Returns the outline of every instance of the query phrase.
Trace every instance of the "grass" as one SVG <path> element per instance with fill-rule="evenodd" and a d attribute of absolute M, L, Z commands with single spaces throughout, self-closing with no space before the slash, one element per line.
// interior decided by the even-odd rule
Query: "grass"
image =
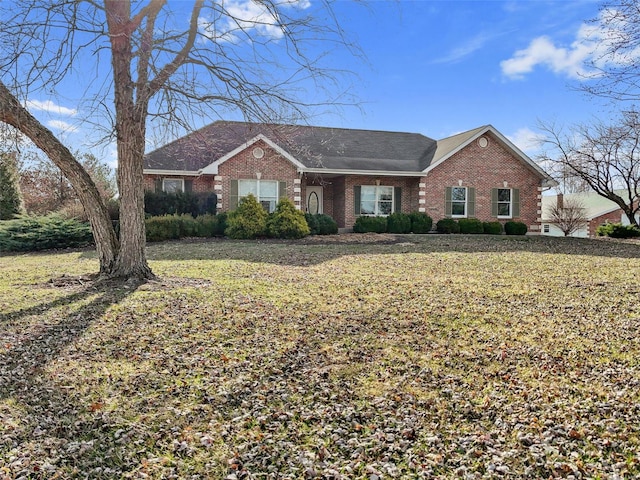
<path fill-rule="evenodd" d="M 85 251 L 0 256 L 0 478 L 170 478 L 406 478 L 542 478 L 576 476 L 587 478 L 632 478 L 640 475 L 640 435 L 637 418 L 640 413 L 640 266 L 640 243 L 527 237 L 363 235 L 284 242 L 203 241 L 162 243 L 148 247 L 151 267 L 161 280 L 142 285 L 96 286 L 88 276 L 98 269 L 94 253 Z"/>

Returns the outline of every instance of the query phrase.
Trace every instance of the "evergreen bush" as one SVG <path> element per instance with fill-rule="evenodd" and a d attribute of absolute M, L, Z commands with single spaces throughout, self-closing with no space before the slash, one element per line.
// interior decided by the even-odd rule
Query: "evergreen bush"
<path fill-rule="evenodd" d="M 356 233 L 367 233 L 371 232 L 376 233 L 385 233 L 387 230 L 387 217 L 377 216 L 359 216 L 356 220 L 353 230 Z"/>
<path fill-rule="evenodd" d="M 257 200 L 254 195 L 250 194 L 242 198 L 237 209 L 227 214 L 227 226 L 224 234 L 233 239 L 251 239 L 266 235 L 266 225 L 268 214 Z"/>
<path fill-rule="evenodd" d="M 51 249 L 84 247 L 93 243 L 90 224 L 73 219 L 68 219 L 56 214 L 51 215 L 35 217 L 25 216 L 0 222 L 0 251 L 10 251 L 21 252 Z"/>
<path fill-rule="evenodd" d="M 525 235 L 527 232 L 527 227 L 525 223 L 514 221 L 507 221 L 504 226 L 505 233 L 508 235 Z"/>
<path fill-rule="evenodd" d="M 283 196 L 279 201 L 274 212 L 267 218 L 267 232 L 269 236 L 276 238 L 302 238 L 310 234 L 310 230 L 302 211 L 296 209 L 294 203 L 289 199 Z"/>
<path fill-rule="evenodd" d="M 317 235 L 319 231 L 319 224 L 318 215 L 313 214 L 309 213 L 305 213 L 305 219 L 309 228 L 310 232 L 310 235 Z"/>
<path fill-rule="evenodd" d="M 432 218 L 423 212 L 413 212 L 410 214 L 411 224 L 411 231 L 415 234 L 425 234 L 430 232 L 433 226 L 433 222 Z"/>
<path fill-rule="evenodd" d="M 640 236 L 640 229 L 634 226 L 630 225 L 623 225 L 620 223 L 607 223 L 600 226 L 596 229 L 596 236 L 607 236 L 613 238 L 632 238 Z"/>
<path fill-rule="evenodd" d="M 330 235 L 338 233 L 338 226 L 336 221 L 330 216 L 326 214 L 317 214 L 316 217 L 318 224 L 318 229 L 317 234 L 322 235 Z"/>
<path fill-rule="evenodd" d="M 491 221 L 493 222 L 484 222 L 482 223 L 483 231 L 484 234 L 497 235 L 501 235 L 503 230 L 502 224 L 500 222 L 496 221 Z"/>
<path fill-rule="evenodd" d="M 483 225 L 481 221 L 477 219 L 473 218 L 461 218 L 458 222 L 460 229 L 460 233 L 465 234 L 480 234 L 484 233 Z"/>
<path fill-rule="evenodd" d="M 449 218 L 445 218 L 440 220 L 436 223 L 436 229 L 438 233 L 447 234 L 460 233 L 460 227 L 458 223 L 455 219 Z"/>
<path fill-rule="evenodd" d="M 411 219 L 409 215 L 404 213 L 397 212 L 390 214 L 387 218 L 387 231 L 390 233 L 406 234 L 411 232 Z"/>
<path fill-rule="evenodd" d="M 158 216 L 176 214 L 189 214 L 193 217 L 201 215 L 216 213 L 217 195 L 212 192 L 199 193 L 191 192 L 175 192 L 169 193 L 162 191 L 145 191 L 145 213 L 151 216 Z"/>
<path fill-rule="evenodd" d="M 0 220 L 6 220 L 15 218 L 23 212 L 23 204 L 19 186 L 19 178 L 15 159 L 13 155 L 3 154 L 0 153 Z"/>

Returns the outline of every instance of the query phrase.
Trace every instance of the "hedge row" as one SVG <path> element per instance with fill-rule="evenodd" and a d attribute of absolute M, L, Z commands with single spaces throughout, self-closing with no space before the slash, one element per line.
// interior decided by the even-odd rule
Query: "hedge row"
<path fill-rule="evenodd" d="M 608 223 L 598 227 L 596 230 L 596 236 L 607 236 L 613 238 L 629 238 L 640 237 L 640 229 L 632 225 L 623 225 L 620 223 Z"/>
<path fill-rule="evenodd" d="M 145 191 L 144 197 L 145 213 L 149 216 L 177 215 L 188 214 L 194 217 L 208 214 L 212 215 L 216 215 L 217 196 L 215 193 L 177 192 L 170 193 L 161 191 L 156 192 L 152 191 Z"/>
<path fill-rule="evenodd" d="M 51 249 L 74 248 L 88 246 L 94 242 L 89 224 L 75 219 L 68 219 L 56 214 L 36 217 L 27 216 L 19 217 L 13 220 L 0 221 L 0 251 L 9 251 L 18 252 L 35 251 Z"/>
<path fill-rule="evenodd" d="M 357 218 L 353 230 L 357 233 L 410 233 L 421 234 L 428 233 L 432 227 L 432 219 L 427 214 L 419 212 L 414 212 L 410 214 L 400 213 L 394 213 L 386 217 L 378 216 L 361 216 Z"/>
<path fill-rule="evenodd" d="M 455 233 L 470 234 L 485 234 L 500 235 L 503 231 L 503 225 L 499 222 L 495 221 L 491 222 L 483 222 L 477 219 L 461 219 L 457 220 L 450 218 L 446 218 L 437 222 L 436 229 L 438 233 L 449 234 Z M 504 224 L 504 232 L 508 235 L 525 235 L 527 232 L 527 225 L 521 222 L 509 221 Z"/>

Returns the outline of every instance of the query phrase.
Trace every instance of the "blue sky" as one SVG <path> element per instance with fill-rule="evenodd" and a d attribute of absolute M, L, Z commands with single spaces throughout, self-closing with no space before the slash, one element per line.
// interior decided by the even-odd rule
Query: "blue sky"
<path fill-rule="evenodd" d="M 527 153 L 534 157 L 536 129 L 539 120 L 568 124 L 611 116 L 612 107 L 604 102 L 586 96 L 574 88 L 586 81 L 580 74 L 586 72 L 584 63 L 592 57 L 597 30 L 586 21 L 598 17 L 600 2 L 587 0 L 469 1 L 373 1 L 364 6 L 347 0 L 336 3 L 336 14 L 347 35 L 359 44 L 366 57 L 365 61 L 356 60 L 345 51 L 335 50 L 328 59 L 335 68 L 352 70 L 351 91 L 359 101 L 359 108 L 344 108 L 315 117 L 312 122 L 319 125 L 380 130 L 418 132 L 433 138 L 441 138 L 485 124 L 492 124 Z M 88 140 L 79 118 L 83 114 L 68 94 L 46 98 L 39 94 L 29 99 L 29 108 L 55 131 L 67 130 L 62 136 L 71 147 L 81 149 Z M 102 156 L 115 165 L 112 146 Z M 247 0 L 227 0 L 242 6 Z M 315 0 L 300 0 L 306 7 Z"/>

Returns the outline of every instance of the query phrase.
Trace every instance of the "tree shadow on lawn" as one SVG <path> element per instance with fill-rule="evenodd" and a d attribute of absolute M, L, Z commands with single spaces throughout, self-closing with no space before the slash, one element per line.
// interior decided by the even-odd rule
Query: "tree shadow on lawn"
<path fill-rule="evenodd" d="M 315 236 L 297 240 L 275 240 L 271 239 L 238 241 L 224 238 L 198 239 L 188 239 L 148 244 L 148 255 L 150 260 L 214 260 L 227 259 L 295 266 L 311 266 L 348 255 L 416 253 L 446 253 L 450 252 L 469 253 L 533 253 L 588 256 L 631 259 L 640 258 L 640 243 L 632 241 L 620 241 L 605 239 L 561 238 L 542 236 L 439 235 L 359 234 L 343 234 L 332 236 Z"/>
<path fill-rule="evenodd" d="M 138 285 L 132 284 L 125 285 L 106 282 L 89 282 L 78 289 L 76 284 L 73 293 L 54 300 L 17 311 L 0 315 L 0 325 L 12 324 L 16 343 L 0 345 L 0 443 L 0 467 L 4 467 L 11 478 L 50 478 L 57 467 L 47 463 L 58 457 L 58 462 L 73 465 L 78 456 L 89 452 L 79 450 L 67 455 L 65 449 L 69 442 L 101 438 L 94 433 L 110 428 L 103 421 L 85 413 L 90 410 L 90 406 L 74 403 L 72 391 L 56 384 L 54 375 L 47 371 L 47 366 L 83 335 L 94 322 L 99 321 L 108 308 L 120 302 L 137 289 Z M 27 317 L 33 315 L 42 316 L 44 321 L 34 324 Z M 51 288 L 63 286 L 54 284 Z"/>

